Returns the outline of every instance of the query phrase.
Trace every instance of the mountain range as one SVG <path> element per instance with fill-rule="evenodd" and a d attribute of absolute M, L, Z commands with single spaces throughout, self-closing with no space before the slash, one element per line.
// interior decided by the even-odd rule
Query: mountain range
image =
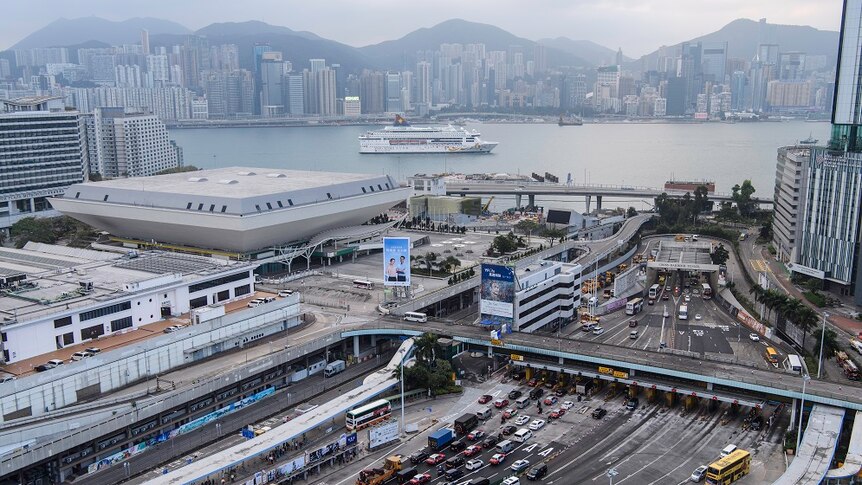
<path fill-rule="evenodd" d="M 400 38 L 362 47 L 356 47 L 321 37 L 311 32 L 295 30 L 258 21 L 214 23 L 194 32 L 175 22 L 153 18 L 136 18 L 115 22 L 95 17 L 59 19 L 32 33 L 14 45 L 13 49 L 40 47 L 95 45 L 99 43 L 115 45 L 139 42 L 141 29 L 148 29 L 152 46 L 169 46 L 183 42 L 183 36 L 190 34 L 206 36 L 211 45 L 229 43 L 238 44 L 241 66 L 251 68 L 252 47 L 257 42 L 267 42 L 297 66 L 305 66 L 310 58 L 325 58 L 328 63 L 339 63 L 348 73 L 364 68 L 389 69 L 409 69 L 415 64 L 417 51 L 437 50 L 442 43 L 484 43 L 487 50 L 506 50 L 513 46 L 521 46 L 527 59 L 531 58 L 534 47 L 538 44 L 546 46 L 549 65 L 560 66 L 589 67 L 614 63 L 617 51 L 588 40 L 575 40 L 564 37 L 534 41 L 517 36 L 496 26 L 457 19 L 448 20 L 431 27 L 418 29 Z M 825 55 L 834 62 L 837 57 L 838 33 L 802 26 L 763 24 L 747 19 L 737 19 L 715 32 L 692 39 L 687 42 L 728 42 L 728 58 L 752 59 L 759 42 L 779 44 L 782 51 L 795 51 Z M 624 65 L 635 72 L 655 65 L 658 55 L 658 50 L 637 59 L 624 58 Z"/>

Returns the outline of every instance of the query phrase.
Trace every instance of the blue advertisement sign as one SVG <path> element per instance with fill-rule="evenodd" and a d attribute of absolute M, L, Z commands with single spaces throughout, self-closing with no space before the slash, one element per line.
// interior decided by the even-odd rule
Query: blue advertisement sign
<path fill-rule="evenodd" d="M 514 298 L 516 289 L 515 276 L 515 271 L 513 267 L 493 264 L 481 264 L 481 273 L 480 302 L 481 324 L 486 325 L 512 326 L 514 314 Z"/>
<path fill-rule="evenodd" d="M 387 237 L 383 239 L 383 255 L 384 259 L 383 278 L 385 286 L 410 286 L 410 238 L 406 237 Z"/>

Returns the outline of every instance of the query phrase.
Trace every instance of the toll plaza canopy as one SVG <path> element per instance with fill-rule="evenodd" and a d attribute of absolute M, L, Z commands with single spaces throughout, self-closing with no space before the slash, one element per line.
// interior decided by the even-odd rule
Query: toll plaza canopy
<path fill-rule="evenodd" d="M 843 465 L 838 468 L 829 470 L 826 476 L 827 479 L 834 479 L 851 478 L 857 476 L 862 468 L 862 411 L 857 410 L 847 452 Z"/>
<path fill-rule="evenodd" d="M 660 241 L 658 245 L 658 253 L 654 261 L 648 262 L 647 267 L 654 270 L 678 270 L 708 272 L 715 272 L 719 269 L 718 265 L 713 264 L 711 256 L 712 244 L 708 242 L 688 242 Z"/>
<path fill-rule="evenodd" d="M 844 409 L 819 404 L 815 404 L 812 408 L 806 428 L 795 457 L 782 476 L 775 481 L 772 485 L 792 485 L 815 484 L 820 483 L 826 475 L 830 467 L 837 443 L 845 411 Z"/>

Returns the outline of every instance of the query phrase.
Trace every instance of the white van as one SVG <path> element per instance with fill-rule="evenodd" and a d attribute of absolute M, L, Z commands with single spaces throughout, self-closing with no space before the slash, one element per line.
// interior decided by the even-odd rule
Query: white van
<path fill-rule="evenodd" d="M 527 407 L 530 403 L 530 399 L 528 395 L 526 395 L 519 398 L 516 402 L 516 407 L 519 409 L 523 409 Z"/>
<path fill-rule="evenodd" d="M 532 437 L 532 431 L 525 428 L 521 428 L 512 435 L 512 440 L 522 443 L 525 442 Z"/>
<path fill-rule="evenodd" d="M 505 440 L 498 443 L 496 447 L 497 452 L 506 454 L 512 451 L 515 447 L 514 443 L 509 440 Z"/>
<path fill-rule="evenodd" d="M 721 452 L 720 455 L 722 458 L 727 456 L 737 450 L 737 446 L 732 444 L 729 444 L 731 445 L 727 445 Z"/>
<path fill-rule="evenodd" d="M 476 414 L 479 419 L 484 420 L 489 419 L 492 415 L 492 411 L 490 407 L 486 407 L 481 409 L 476 413 Z"/>

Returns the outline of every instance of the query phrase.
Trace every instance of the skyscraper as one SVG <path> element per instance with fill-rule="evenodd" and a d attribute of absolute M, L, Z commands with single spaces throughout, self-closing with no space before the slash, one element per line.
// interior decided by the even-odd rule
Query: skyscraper
<path fill-rule="evenodd" d="M 284 63 L 279 52 L 267 52 L 263 54 L 259 67 L 259 74 L 261 79 L 260 100 L 260 114 L 265 117 L 271 117 L 283 115 L 285 111 L 284 92 Z"/>
<path fill-rule="evenodd" d="M 253 63 L 254 85 L 255 93 L 254 91 L 255 104 L 254 115 L 260 115 L 260 96 L 261 88 L 260 65 L 263 54 L 272 50 L 271 46 L 267 43 L 256 43 L 253 48 Z"/>
<path fill-rule="evenodd" d="M 318 108 L 317 112 L 322 116 L 332 116 L 336 114 L 336 92 L 335 71 L 325 68 L 315 73 L 315 80 L 317 84 L 317 100 Z"/>
<path fill-rule="evenodd" d="M 147 29 L 142 29 L 141 34 L 142 54 L 145 56 L 149 54 L 150 50 L 149 33 Z"/>
<path fill-rule="evenodd" d="M 304 106 L 304 91 L 303 74 L 292 74 L 287 77 L 288 89 L 288 99 L 289 113 L 292 115 L 302 115 L 305 113 Z"/>
<path fill-rule="evenodd" d="M 99 173 L 105 177 L 127 177 L 148 176 L 167 169 L 179 167 L 178 152 L 169 139 L 167 130 L 163 122 L 156 115 L 140 113 L 125 113 L 125 107 L 99 108 L 95 111 L 95 125 Z"/>
<path fill-rule="evenodd" d="M 702 70 L 704 80 L 719 83 L 724 83 L 727 63 L 727 42 L 712 42 L 703 44 L 701 56 Z"/>
<path fill-rule="evenodd" d="M 432 91 L 431 64 L 428 62 L 422 61 L 417 64 L 416 70 L 417 88 L 416 102 L 422 104 L 431 104 L 432 100 Z"/>
<path fill-rule="evenodd" d="M 325 59 L 309 59 L 310 67 L 312 73 L 316 73 L 326 68 Z"/>
<path fill-rule="evenodd" d="M 388 112 L 395 113 L 402 112 L 401 101 L 401 77 L 399 73 L 395 72 L 386 72 L 386 111 Z"/>

